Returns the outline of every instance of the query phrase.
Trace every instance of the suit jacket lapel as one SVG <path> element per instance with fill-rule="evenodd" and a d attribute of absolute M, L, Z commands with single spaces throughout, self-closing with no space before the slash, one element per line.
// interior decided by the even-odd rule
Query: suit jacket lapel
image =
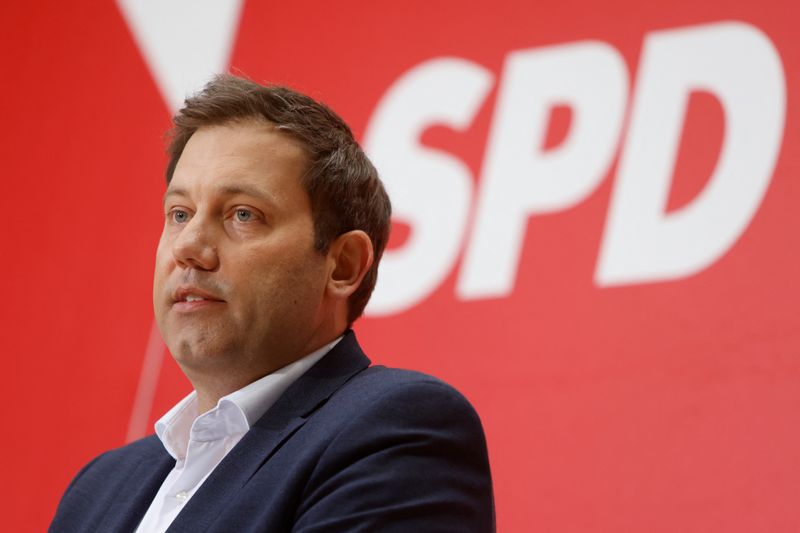
<path fill-rule="evenodd" d="M 208 528 L 237 493 L 282 444 L 288 440 L 305 422 L 308 416 L 326 401 L 334 392 L 355 375 L 369 366 L 370 362 L 361 350 L 352 331 L 348 330 L 342 340 L 325 356 L 297 380 L 259 420 L 222 461 L 198 490 L 177 517 L 168 531 L 200 531 Z"/>
<path fill-rule="evenodd" d="M 127 478 L 120 491 L 115 496 L 113 502 L 109 507 L 97 531 L 134 531 L 138 525 L 166 477 L 175 464 L 174 459 L 161 447 L 157 453 L 149 456 L 142 457 Z M 124 471 L 119 475 L 125 475 Z"/>

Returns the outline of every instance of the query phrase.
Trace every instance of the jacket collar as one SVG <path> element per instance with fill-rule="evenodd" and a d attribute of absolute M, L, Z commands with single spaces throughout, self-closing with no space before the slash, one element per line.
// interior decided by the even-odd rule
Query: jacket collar
<path fill-rule="evenodd" d="M 279 429 L 286 420 L 296 417 L 306 417 L 323 403 L 350 378 L 370 365 L 370 361 L 362 351 L 352 330 L 347 330 L 342 339 L 332 350 L 299 378 L 256 423 L 255 427 L 267 429 Z"/>

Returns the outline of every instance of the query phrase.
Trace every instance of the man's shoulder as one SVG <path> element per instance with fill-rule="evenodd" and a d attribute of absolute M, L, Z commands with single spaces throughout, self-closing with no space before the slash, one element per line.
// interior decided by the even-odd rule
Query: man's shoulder
<path fill-rule="evenodd" d="M 352 378 L 344 389 L 347 393 L 367 396 L 371 398 L 388 395 L 403 395 L 411 392 L 418 393 L 422 391 L 430 395 L 450 397 L 454 400 L 469 403 L 466 399 L 456 388 L 444 381 L 434 376 L 417 371 L 387 367 L 380 365 L 372 365 Z"/>
<path fill-rule="evenodd" d="M 468 400 L 454 387 L 436 377 L 417 371 L 393 368 L 372 364 L 361 348 L 352 331 L 347 331 L 340 342 L 304 376 L 300 378 L 288 394 L 294 404 L 302 404 L 307 407 L 316 403 L 317 412 L 314 418 L 340 422 L 374 413 L 385 423 L 389 423 L 400 415 L 409 415 L 409 421 L 416 420 L 423 424 L 433 418 L 439 420 L 441 414 L 451 414 L 455 422 L 464 420 L 480 429 L 480 422 L 477 414 Z"/>
<path fill-rule="evenodd" d="M 358 373 L 333 394 L 322 410 L 330 416 L 346 418 L 353 423 L 363 422 L 384 425 L 396 423 L 448 427 L 461 425 L 471 427 L 473 432 L 482 436 L 481 422 L 476 411 L 464 395 L 455 388 L 441 379 L 421 372 L 373 365 Z"/>
<path fill-rule="evenodd" d="M 418 372 L 371 365 L 354 375 L 311 415 L 296 435 L 297 446 L 286 446 L 284 462 L 295 468 L 302 464 L 309 465 L 302 475 L 302 492 L 311 496 L 300 501 L 296 512 L 298 528 L 324 523 L 336 524 L 339 530 L 357 529 L 403 531 L 420 530 L 493 531 L 493 510 L 491 480 L 485 437 L 477 414 L 468 400 L 452 386 L 435 377 Z"/>

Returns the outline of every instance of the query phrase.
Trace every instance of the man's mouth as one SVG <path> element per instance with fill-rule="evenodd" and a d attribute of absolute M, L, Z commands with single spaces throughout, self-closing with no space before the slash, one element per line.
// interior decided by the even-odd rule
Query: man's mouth
<path fill-rule="evenodd" d="M 179 288 L 173 292 L 172 298 L 173 302 L 173 306 L 175 306 L 179 309 L 188 310 L 195 309 L 208 304 L 224 303 L 224 300 L 215 295 L 195 287 L 189 287 L 185 286 Z"/>
<path fill-rule="evenodd" d="M 200 301 L 204 301 L 209 299 L 202 297 L 193 295 L 189 295 L 182 299 L 181 301 L 189 302 Z"/>

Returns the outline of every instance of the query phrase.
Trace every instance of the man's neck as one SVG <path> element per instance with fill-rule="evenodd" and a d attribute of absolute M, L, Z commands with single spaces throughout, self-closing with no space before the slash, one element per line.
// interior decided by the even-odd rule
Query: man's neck
<path fill-rule="evenodd" d="M 190 375 L 185 368 L 184 373 L 189 377 L 197 394 L 198 416 L 214 408 L 218 403 L 220 399 L 237 391 L 272 373 L 296 362 L 312 354 L 330 344 L 343 335 L 344 331 L 338 335 L 329 339 L 323 343 L 318 343 L 304 353 L 285 362 L 275 364 L 270 367 L 257 372 L 241 373 L 232 372 L 228 369 L 221 373 L 220 369 L 200 375 L 195 371 Z"/>

